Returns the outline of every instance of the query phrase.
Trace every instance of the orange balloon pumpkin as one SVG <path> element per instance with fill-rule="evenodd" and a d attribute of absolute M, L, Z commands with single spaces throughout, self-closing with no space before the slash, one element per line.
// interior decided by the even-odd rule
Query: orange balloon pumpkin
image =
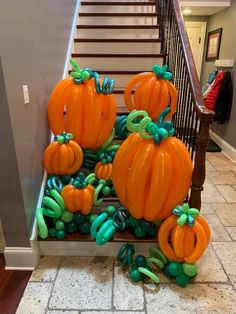
<path fill-rule="evenodd" d="M 174 85 L 169 81 L 172 77 L 171 73 L 167 72 L 167 66 L 161 67 L 157 65 L 153 65 L 153 72 L 144 72 L 139 74 L 135 76 L 130 80 L 125 88 L 124 93 L 124 100 L 127 107 L 130 111 L 135 109 L 140 110 L 145 110 L 154 121 L 156 121 L 163 110 L 170 105 L 171 111 L 167 117 L 167 119 L 171 117 L 175 112 L 177 104 L 178 93 Z"/>
<path fill-rule="evenodd" d="M 71 139 L 73 138 L 72 134 L 66 133 L 62 133 L 60 136 L 56 136 L 54 142 L 50 143 L 44 152 L 43 159 L 43 164 L 48 174 L 63 175 L 67 174 L 71 175 L 77 172 L 80 168 L 82 164 L 83 160 L 83 155 L 81 147 L 76 142 Z"/>
<path fill-rule="evenodd" d="M 92 185 L 88 184 L 82 187 L 79 183 L 75 180 L 73 184 L 66 185 L 62 190 L 61 195 L 64 201 L 66 209 L 67 209 L 72 212 L 76 212 L 81 211 L 84 215 L 88 215 L 92 209 L 93 207 L 93 199 L 94 189 Z"/>
<path fill-rule="evenodd" d="M 178 218 L 175 214 L 166 219 L 161 225 L 159 229 L 158 236 L 158 242 L 163 253 L 169 258 L 174 261 L 178 262 L 195 263 L 203 254 L 209 242 L 210 238 L 210 229 L 205 219 L 200 215 L 193 219 L 189 213 L 188 215 L 188 208 L 186 212 L 180 214 L 184 217 Z M 193 220 L 192 225 L 188 225 L 183 221 L 179 224 L 179 219 L 187 220 L 190 216 Z M 180 210 L 176 207 L 172 212 Z M 191 211 L 196 209 L 190 209 Z M 188 204 L 184 204 L 183 207 L 186 205 Z"/>
<path fill-rule="evenodd" d="M 174 137 L 168 137 L 164 139 L 157 145 L 152 138 L 148 139 L 143 138 L 139 133 L 132 133 L 123 143 L 119 149 L 113 162 L 112 179 L 115 191 L 123 206 L 127 208 L 132 216 L 137 219 L 143 218 L 148 221 L 153 221 L 163 219 L 171 215 L 171 210 L 178 204 L 182 203 L 186 197 L 191 184 L 192 168 L 192 162 L 188 150 L 181 140 Z"/>
<path fill-rule="evenodd" d="M 112 173 L 112 163 L 106 163 L 98 162 L 95 167 L 94 171 L 98 179 L 102 179 L 107 181 L 107 180 L 111 179 Z"/>
<path fill-rule="evenodd" d="M 95 150 L 101 146 L 109 136 L 115 123 L 116 113 L 116 105 L 114 95 L 108 94 L 98 94 L 96 91 L 94 78 L 90 78 L 89 73 L 78 68 L 76 74 L 82 78 L 78 79 L 70 77 L 62 80 L 56 85 L 51 94 L 48 105 L 48 116 L 49 124 L 54 134 L 59 134 L 64 131 L 72 133 L 75 141 L 79 143 L 84 148 L 88 148 Z M 65 110 L 66 115 L 63 114 Z"/>

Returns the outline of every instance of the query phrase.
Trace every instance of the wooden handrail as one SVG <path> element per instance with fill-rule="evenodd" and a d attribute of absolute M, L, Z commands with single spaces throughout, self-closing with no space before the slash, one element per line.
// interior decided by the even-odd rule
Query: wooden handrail
<path fill-rule="evenodd" d="M 185 60 L 186 67 L 190 85 L 191 93 L 193 97 L 193 101 L 196 108 L 197 114 L 201 121 L 205 120 L 212 122 L 215 114 L 214 111 L 210 110 L 205 107 L 201 89 L 197 72 L 190 44 L 185 25 L 181 11 L 180 7 L 179 0 L 171 0 L 174 11 L 176 17 L 177 25 L 179 33 Z"/>
<path fill-rule="evenodd" d="M 160 31 L 163 42 L 162 45 L 162 52 L 167 55 L 167 63 L 174 75 L 174 80 L 178 82 L 179 92 L 179 97 L 178 101 L 177 114 L 174 118 L 174 124 L 177 132 L 177 136 L 183 140 L 188 147 L 192 158 L 194 157 L 194 168 L 192 178 L 192 183 L 189 200 L 191 206 L 200 209 L 201 207 L 201 193 L 205 179 L 205 171 L 206 150 L 209 139 L 209 130 L 210 124 L 213 120 L 214 116 L 214 112 L 206 108 L 202 94 L 200 84 L 195 65 L 186 29 L 178 0 L 157 0 L 157 12 L 159 15 Z"/>

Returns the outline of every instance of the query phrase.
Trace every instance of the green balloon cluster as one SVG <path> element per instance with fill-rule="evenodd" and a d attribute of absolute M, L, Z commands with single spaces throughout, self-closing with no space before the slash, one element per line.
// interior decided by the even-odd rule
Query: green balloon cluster
<path fill-rule="evenodd" d="M 147 222 L 146 220 L 142 219 L 139 220 L 134 218 L 131 216 L 130 215 L 128 221 L 129 227 L 131 227 L 132 228 L 135 236 L 140 239 L 145 238 L 155 237 L 157 234 L 157 226 L 156 224 L 151 222 Z"/>
<path fill-rule="evenodd" d="M 197 273 L 197 268 L 195 264 L 191 264 L 174 262 L 170 262 L 165 266 L 164 271 L 164 273 L 169 277 L 172 279 L 174 279 L 177 285 L 181 287 L 186 287 L 191 280 L 196 277 Z"/>

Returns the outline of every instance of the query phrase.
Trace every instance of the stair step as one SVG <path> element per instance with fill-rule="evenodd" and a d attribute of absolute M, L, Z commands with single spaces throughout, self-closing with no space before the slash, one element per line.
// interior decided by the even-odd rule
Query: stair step
<path fill-rule="evenodd" d="M 77 29 L 111 29 L 145 29 L 159 29 L 159 25 L 108 25 L 110 26 L 104 25 L 85 25 L 79 24 L 78 26 L 77 24 Z"/>
<path fill-rule="evenodd" d="M 134 5 L 138 5 L 142 6 L 145 5 L 152 6 L 157 4 L 155 2 L 147 1 L 139 1 L 141 2 L 135 1 L 82 1 L 81 4 L 83 6 L 104 5 L 109 5 L 107 6 L 116 5 L 127 5 L 125 6 Z"/>
<path fill-rule="evenodd" d="M 102 13 L 98 13 L 90 12 L 92 13 L 87 12 L 85 13 L 79 13 L 79 16 L 82 17 L 155 17 L 158 15 L 155 13 L 106 13 L 108 12 Z"/>
<path fill-rule="evenodd" d="M 156 39 L 152 40 L 148 39 L 143 40 L 115 39 L 97 39 L 93 40 L 89 39 L 86 41 L 84 41 L 77 39 L 74 46 L 74 52 L 77 53 L 95 52 L 98 53 L 139 53 L 143 52 L 144 53 L 160 53 L 161 49 L 161 45 L 160 40 Z"/>
<path fill-rule="evenodd" d="M 126 16 L 122 15 L 102 16 L 104 15 L 95 16 L 91 16 L 91 15 L 87 16 L 83 16 L 79 15 L 78 20 L 79 24 L 90 25 L 100 25 L 104 26 L 109 25 L 130 25 L 134 24 L 139 25 L 156 25 L 157 23 L 157 16 L 158 15 L 154 14 L 150 16 L 146 16 L 145 14 L 143 14 L 138 16 L 136 15 L 128 15 Z"/>
<path fill-rule="evenodd" d="M 79 12 L 82 13 L 152 13 L 156 12 L 156 8 L 153 4 L 149 5 L 149 3 L 147 3 L 143 5 L 138 5 L 131 3 L 125 3 L 119 2 L 118 4 L 114 5 L 107 5 L 103 3 L 99 4 L 100 5 L 95 4 L 91 5 L 82 5 L 80 8 Z"/>
<path fill-rule="evenodd" d="M 90 54 L 84 53 L 73 53 L 71 57 L 75 58 L 79 65 L 83 68 L 89 67 L 93 69 L 98 68 L 105 70 L 118 70 L 122 67 L 128 70 L 138 70 L 136 69 L 145 70 L 148 68 L 152 68 L 153 64 L 157 63 L 158 64 L 163 65 L 163 61 L 164 55 L 162 54 L 141 54 L 143 53 L 137 54 L 132 53 L 120 54 L 100 54 L 88 53 Z"/>
<path fill-rule="evenodd" d="M 75 38 L 74 41 L 76 43 L 92 43 L 96 42 L 99 43 L 124 43 L 122 42 L 129 43 L 159 43 L 163 41 L 159 38 L 129 38 L 131 39 L 123 38 Z"/>
<path fill-rule="evenodd" d="M 159 38 L 159 26 L 155 25 L 77 25 L 77 38 L 101 38 L 101 33 L 103 38 L 123 38 L 121 39 L 146 38 L 144 39 L 155 38 L 155 39 Z"/>

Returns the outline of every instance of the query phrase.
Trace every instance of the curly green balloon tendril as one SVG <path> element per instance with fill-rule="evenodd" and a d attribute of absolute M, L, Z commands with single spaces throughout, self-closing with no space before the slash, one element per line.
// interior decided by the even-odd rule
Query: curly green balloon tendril
<path fill-rule="evenodd" d="M 171 73 L 167 71 L 168 67 L 169 66 L 165 65 L 162 67 L 157 64 L 155 64 L 152 69 L 152 70 L 157 77 L 158 78 L 162 79 L 163 80 L 170 80 L 172 79 L 172 75 Z"/>
<path fill-rule="evenodd" d="M 167 108 L 163 110 L 159 117 L 157 124 L 153 122 L 146 112 L 142 110 L 138 111 L 134 110 L 128 115 L 126 125 L 127 125 L 127 129 L 132 132 L 138 132 L 143 139 L 153 139 L 155 144 L 160 144 L 161 140 L 173 135 L 175 132 L 173 125 L 171 121 L 164 121 L 164 119 L 170 112 L 171 110 L 168 106 Z M 139 118 L 139 122 L 133 122 L 138 119 L 136 118 Z"/>
<path fill-rule="evenodd" d="M 195 220 L 198 216 L 199 214 L 199 210 L 195 208 L 190 208 L 188 203 L 184 203 L 181 207 L 181 205 L 176 206 L 172 211 L 173 214 L 179 217 L 176 222 L 180 225 L 184 225 L 185 224 L 191 227 L 194 226 L 195 222 Z"/>
<path fill-rule="evenodd" d="M 114 89 L 114 83 L 115 83 L 114 79 L 110 79 L 106 77 L 103 80 L 102 85 L 101 86 L 100 81 L 99 74 L 96 72 L 92 72 L 92 77 L 94 77 L 95 88 L 97 93 L 100 94 L 109 95 L 107 94 L 112 94 Z"/>

